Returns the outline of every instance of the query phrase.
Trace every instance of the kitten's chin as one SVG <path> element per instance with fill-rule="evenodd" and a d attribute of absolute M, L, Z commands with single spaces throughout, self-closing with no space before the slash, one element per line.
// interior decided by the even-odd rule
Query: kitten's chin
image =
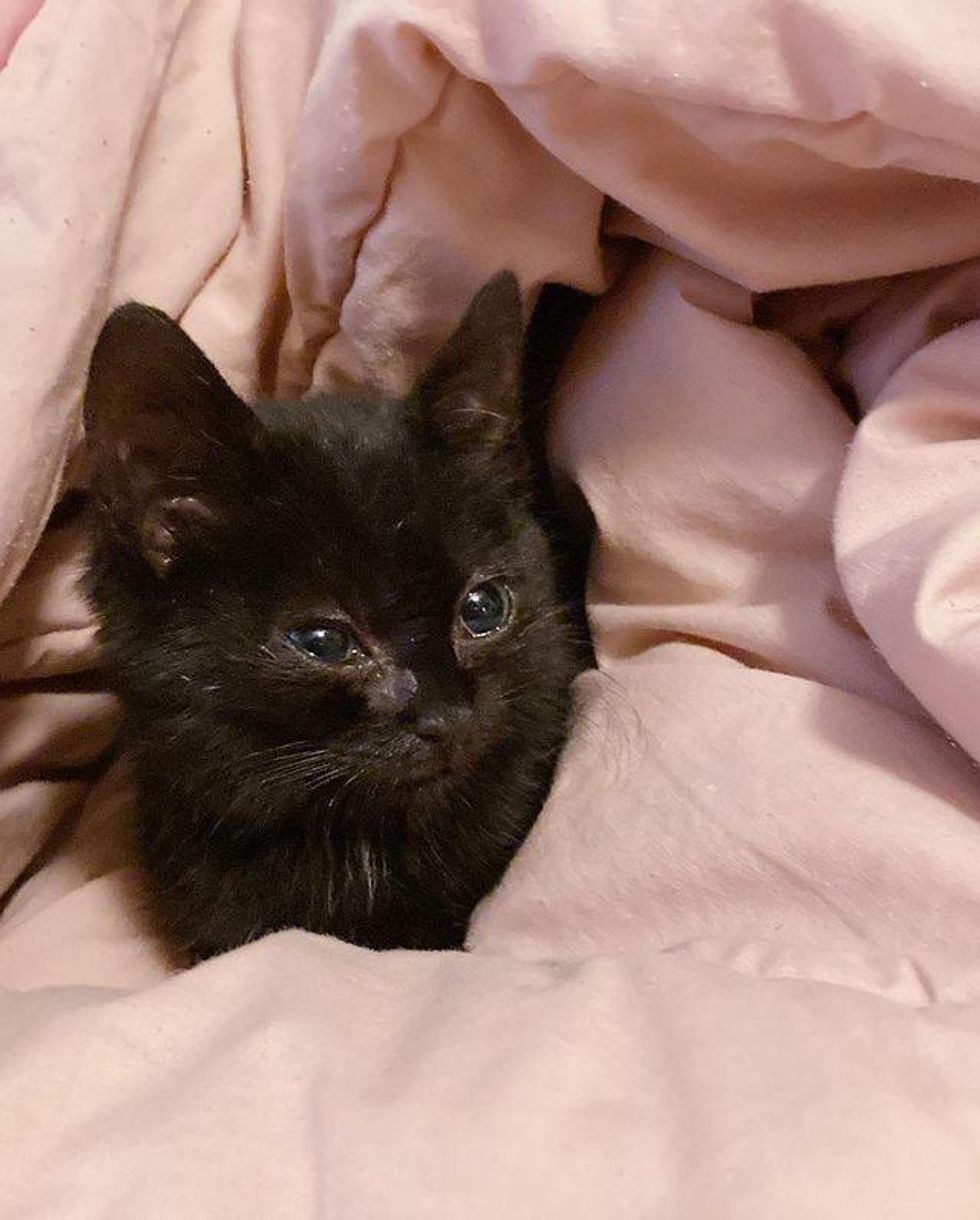
<path fill-rule="evenodd" d="M 406 794 L 414 792 L 430 792 L 435 794 L 459 782 L 460 777 L 458 770 L 445 761 L 438 759 L 431 759 L 400 766 L 397 774 L 388 776 L 388 781 L 395 793 Z"/>
<path fill-rule="evenodd" d="M 450 802 L 470 773 L 470 769 L 443 758 L 433 757 L 399 765 L 396 773 L 387 775 L 386 779 L 394 801 L 407 807 L 434 808 Z"/>
<path fill-rule="evenodd" d="M 461 783 L 470 771 L 473 763 L 472 755 L 457 743 L 445 742 L 426 742 L 408 739 L 396 756 L 389 759 L 385 772 L 385 781 L 393 791 L 401 793 L 437 794 Z"/>

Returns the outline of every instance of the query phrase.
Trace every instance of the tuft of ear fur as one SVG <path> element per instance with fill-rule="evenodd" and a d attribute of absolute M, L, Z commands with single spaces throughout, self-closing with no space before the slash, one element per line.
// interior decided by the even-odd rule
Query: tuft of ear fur
<path fill-rule="evenodd" d="M 521 364 L 523 340 L 522 305 L 518 281 L 510 271 L 502 271 L 486 283 L 475 296 L 458 328 L 437 354 L 416 387 L 415 396 L 432 428 L 451 448 L 491 456 L 512 447 L 519 437 Z"/>
<path fill-rule="evenodd" d="M 103 327 L 92 356 L 84 402 L 84 420 L 96 500 L 117 531 L 132 540 L 148 564 L 161 576 L 169 570 L 183 537 L 196 535 L 226 514 L 230 499 L 241 493 L 247 455 L 256 442 L 261 428 L 256 417 L 231 389 L 192 339 L 162 311 L 132 302 L 113 311 Z"/>

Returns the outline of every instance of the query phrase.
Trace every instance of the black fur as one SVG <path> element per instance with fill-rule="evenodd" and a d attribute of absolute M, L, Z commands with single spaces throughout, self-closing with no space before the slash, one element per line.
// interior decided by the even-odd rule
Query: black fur
<path fill-rule="evenodd" d="M 296 925 L 376 948 L 458 946 L 475 904 L 494 886 L 537 815 L 568 727 L 571 679 L 583 663 L 565 603 L 556 592 L 552 554 L 531 506 L 532 480 L 519 428 L 520 298 L 512 275 L 491 280 L 408 400 L 376 403 L 347 399 L 245 406 L 176 323 L 142 305 L 123 306 L 109 318 L 94 352 L 85 406 L 95 505 L 93 556 L 85 585 L 100 620 L 105 659 L 125 711 L 123 743 L 131 755 L 136 784 L 135 819 L 148 911 L 165 943 L 188 961 L 224 951 L 272 930 Z M 497 635 L 473 641 L 455 619 L 461 594 L 480 576 L 501 578 L 513 594 L 514 620 Z M 323 666 L 299 652 L 283 635 L 292 625 L 348 619 L 370 655 L 362 664 Z"/>

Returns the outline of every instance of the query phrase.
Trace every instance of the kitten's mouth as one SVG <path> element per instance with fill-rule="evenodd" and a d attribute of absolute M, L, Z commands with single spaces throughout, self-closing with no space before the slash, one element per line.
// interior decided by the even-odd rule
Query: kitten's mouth
<path fill-rule="evenodd" d="M 461 759 L 458 750 L 454 751 L 447 746 L 426 742 L 420 742 L 406 750 L 404 754 L 391 768 L 391 781 L 396 788 L 437 787 L 451 782 L 459 775 Z"/>
<path fill-rule="evenodd" d="M 433 751 L 430 756 L 411 759 L 398 766 L 393 778 L 395 786 L 401 788 L 425 785 L 436 785 L 449 782 L 454 777 L 454 769 L 448 760 Z"/>

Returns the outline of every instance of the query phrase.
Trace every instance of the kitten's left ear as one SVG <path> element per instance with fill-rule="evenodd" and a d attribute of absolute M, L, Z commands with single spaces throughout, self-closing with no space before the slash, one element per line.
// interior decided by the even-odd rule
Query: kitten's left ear
<path fill-rule="evenodd" d="M 507 449 L 517 438 L 520 426 L 520 390 L 523 331 L 521 294 L 518 281 L 511 272 L 499 272 L 479 290 L 457 330 L 440 350 L 418 384 L 415 393 L 424 413 L 437 431 L 453 448 L 489 454 Z"/>

